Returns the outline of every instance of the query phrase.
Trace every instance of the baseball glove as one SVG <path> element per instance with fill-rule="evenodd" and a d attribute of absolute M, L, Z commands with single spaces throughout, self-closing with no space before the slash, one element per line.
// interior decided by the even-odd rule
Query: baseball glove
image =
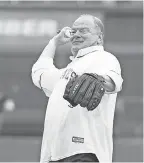
<path fill-rule="evenodd" d="M 105 92 L 104 85 L 103 87 L 104 79 L 104 78 L 96 74 L 90 73 L 84 73 L 84 74 L 80 76 L 76 76 L 70 79 L 67 84 L 66 87 L 63 97 L 66 100 L 74 107 L 80 104 L 81 107 L 86 107 L 88 111 L 91 111 L 95 109 L 99 104 L 100 103 L 103 96 Z"/>

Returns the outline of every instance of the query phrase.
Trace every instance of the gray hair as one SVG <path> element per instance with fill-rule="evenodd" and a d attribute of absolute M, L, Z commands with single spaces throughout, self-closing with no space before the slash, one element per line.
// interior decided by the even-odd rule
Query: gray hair
<path fill-rule="evenodd" d="M 94 22 L 95 26 L 100 28 L 100 30 L 102 33 L 103 35 L 104 33 L 104 27 L 103 23 L 99 18 L 89 14 L 81 14 L 83 15 L 79 15 L 81 16 L 79 17 L 88 16 L 92 17 Z"/>

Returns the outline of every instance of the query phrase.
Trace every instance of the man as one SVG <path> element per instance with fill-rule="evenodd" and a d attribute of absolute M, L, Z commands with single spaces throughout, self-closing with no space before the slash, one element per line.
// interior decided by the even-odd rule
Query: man
<path fill-rule="evenodd" d="M 121 89 L 123 80 L 121 76 L 121 69 L 118 60 L 110 53 L 104 51 L 103 44 L 103 35 L 104 29 L 101 20 L 91 15 L 82 15 L 73 23 L 72 29 L 69 27 L 64 27 L 61 32 L 52 38 L 33 67 L 32 70 L 32 79 L 34 84 L 45 92 L 45 93 L 49 98 L 45 119 L 43 138 L 41 152 L 41 163 L 52 161 L 67 162 L 95 162 L 112 161 L 113 142 L 112 140 L 113 122 L 115 106 L 117 94 Z M 69 87 L 72 83 L 69 84 L 73 79 L 77 81 L 84 73 L 86 77 L 89 73 L 91 76 L 86 82 L 90 79 L 94 80 L 93 75 L 98 76 L 104 79 L 103 86 L 105 92 L 99 101 L 99 105 L 91 110 L 89 110 L 85 107 L 80 105 L 73 105 L 72 100 L 68 100 L 64 95 Z M 71 42 L 71 51 L 73 55 L 71 63 L 66 66 L 68 67 L 61 69 L 57 69 L 53 64 L 53 59 L 55 55 L 55 48 L 68 42 Z M 71 30 L 71 37 L 67 37 L 66 30 Z M 72 89 L 74 94 L 77 90 L 78 84 Z M 97 102 L 95 100 L 93 104 Z"/>

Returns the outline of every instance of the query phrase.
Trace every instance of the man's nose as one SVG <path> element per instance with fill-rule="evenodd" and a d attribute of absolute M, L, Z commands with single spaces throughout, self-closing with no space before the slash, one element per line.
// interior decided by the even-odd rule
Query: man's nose
<path fill-rule="evenodd" d="M 78 30 L 77 32 L 73 34 L 72 39 L 76 39 L 81 38 L 81 36 Z"/>
<path fill-rule="evenodd" d="M 81 36 L 77 35 L 73 35 L 70 40 L 72 41 L 77 40 L 81 38 Z"/>
<path fill-rule="evenodd" d="M 81 36 L 79 30 L 77 30 L 74 34 L 74 36 L 79 36 L 77 37 Z"/>

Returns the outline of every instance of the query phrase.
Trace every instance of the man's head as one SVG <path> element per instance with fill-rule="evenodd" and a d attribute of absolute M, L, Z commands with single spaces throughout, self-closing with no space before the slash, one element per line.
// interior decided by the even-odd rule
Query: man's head
<path fill-rule="evenodd" d="M 91 15 L 81 15 L 73 24 L 72 29 L 72 33 L 71 42 L 72 46 L 71 50 L 74 55 L 76 55 L 79 50 L 88 47 L 98 45 L 103 45 L 103 36 L 104 28 L 103 24 L 100 19 L 97 18 Z"/>

